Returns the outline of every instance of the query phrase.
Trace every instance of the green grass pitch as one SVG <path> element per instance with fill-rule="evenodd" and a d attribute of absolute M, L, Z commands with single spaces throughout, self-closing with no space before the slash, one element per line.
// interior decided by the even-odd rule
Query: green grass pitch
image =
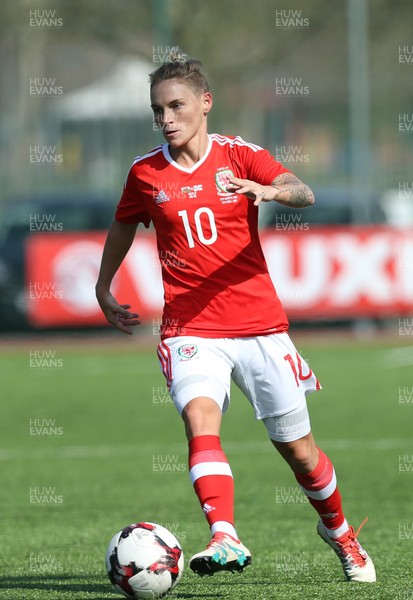
<path fill-rule="evenodd" d="M 186 559 L 206 545 L 210 534 L 187 475 L 187 447 L 180 420 L 168 398 L 157 362 L 154 337 L 152 349 L 142 349 L 136 337 L 118 343 L 119 334 L 94 344 L 34 339 L 26 344 L 1 349 L 0 467 L 1 471 L 0 499 L 1 519 L 0 599 L 9 600 L 97 600 L 121 598 L 112 589 L 103 566 L 106 547 L 113 534 L 125 525 L 142 519 L 157 522 L 171 529 L 181 541 Z M 222 441 L 234 474 L 236 490 L 236 523 L 239 535 L 252 552 L 252 566 L 241 575 L 223 574 L 201 579 L 187 569 L 172 598 L 204 600 L 341 599 L 413 599 L 413 434 L 413 347 L 399 339 L 361 341 L 341 338 L 324 341 L 312 336 L 294 339 L 301 354 L 309 361 L 322 383 L 324 390 L 308 397 L 315 439 L 334 461 L 347 518 L 356 528 L 366 516 L 370 517 L 359 538 L 374 560 L 378 577 L 377 584 L 347 584 L 337 557 L 315 533 L 317 514 L 300 494 L 292 474 L 268 442 L 263 425 L 255 422 L 248 401 L 234 388 L 230 410 L 223 420 Z"/>

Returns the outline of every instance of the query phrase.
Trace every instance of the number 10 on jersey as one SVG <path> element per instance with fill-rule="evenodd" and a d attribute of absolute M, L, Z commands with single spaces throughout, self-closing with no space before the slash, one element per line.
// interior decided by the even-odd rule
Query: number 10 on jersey
<path fill-rule="evenodd" d="M 207 207 L 199 207 L 193 215 L 197 236 L 200 242 L 205 245 L 212 245 L 217 239 L 217 230 L 213 211 Z M 178 214 L 182 219 L 188 243 L 189 248 L 194 248 L 195 244 L 191 228 L 187 210 L 178 211 Z M 209 222 L 210 233 L 210 237 L 206 237 L 202 226 L 201 217 L 204 213 Z"/>

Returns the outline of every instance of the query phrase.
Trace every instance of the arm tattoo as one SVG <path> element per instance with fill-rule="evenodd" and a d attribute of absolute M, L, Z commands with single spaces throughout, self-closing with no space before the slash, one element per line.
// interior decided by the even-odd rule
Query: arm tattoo
<path fill-rule="evenodd" d="M 288 205 L 296 208 L 305 207 L 311 204 L 311 195 L 306 190 L 308 186 L 302 185 L 283 190 L 285 192 L 290 193 L 290 198 L 288 202 Z"/>
<path fill-rule="evenodd" d="M 309 187 L 299 180 L 296 176 L 291 173 L 285 173 L 275 178 L 271 185 L 276 187 L 283 186 L 287 184 L 291 184 L 287 187 L 282 187 L 280 190 L 280 194 L 284 194 L 288 195 L 288 199 L 277 199 L 277 201 L 284 205 L 296 208 L 301 208 L 313 204 L 314 200 L 313 195 Z"/>
<path fill-rule="evenodd" d="M 281 185 L 289 183 L 297 184 L 301 184 L 302 183 L 294 174 L 290 173 L 285 173 L 276 177 L 272 183 L 272 185 L 278 186 L 276 185 Z"/>

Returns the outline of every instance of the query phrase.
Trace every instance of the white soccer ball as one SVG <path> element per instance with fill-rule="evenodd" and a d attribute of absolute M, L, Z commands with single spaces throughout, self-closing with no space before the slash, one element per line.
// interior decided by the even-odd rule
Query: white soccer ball
<path fill-rule="evenodd" d="M 114 536 L 109 544 L 106 555 L 106 566 L 109 578 L 114 587 L 129 599 L 151 599 L 163 597 L 177 585 L 181 578 L 184 566 L 184 557 L 182 549 L 176 537 L 165 528 L 157 524 L 146 522 L 139 522 L 125 527 Z"/>

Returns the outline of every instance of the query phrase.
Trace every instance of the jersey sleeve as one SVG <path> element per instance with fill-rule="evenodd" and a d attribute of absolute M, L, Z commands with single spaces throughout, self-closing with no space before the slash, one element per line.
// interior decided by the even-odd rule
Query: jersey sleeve
<path fill-rule="evenodd" d="M 144 200 L 144 196 L 142 192 L 139 188 L 139 179 L 134 164 L 130 170 L 123 188 L 123 192 L 117 207 L 115 218 L 119 223 L 129 224 L 136 223 L 138 224 L 142 222 L 147 229 L 150 224 L 151 218 L 146 208 Z"/>
<path fill-rule="evenodd" d="M 241 142 L 234 144 L 234 151 L 236 155 L 237 162 L 241 162 L 242 170 L 245 174 L 245 178 L 263 185 L 270 185 L 276 177 L 284 173 L 292 173 L 286 168 L 271 155 L 268 150 L 264 149 L 259 146 L 245 142 L 240 138 L 236 138 Z"/>

